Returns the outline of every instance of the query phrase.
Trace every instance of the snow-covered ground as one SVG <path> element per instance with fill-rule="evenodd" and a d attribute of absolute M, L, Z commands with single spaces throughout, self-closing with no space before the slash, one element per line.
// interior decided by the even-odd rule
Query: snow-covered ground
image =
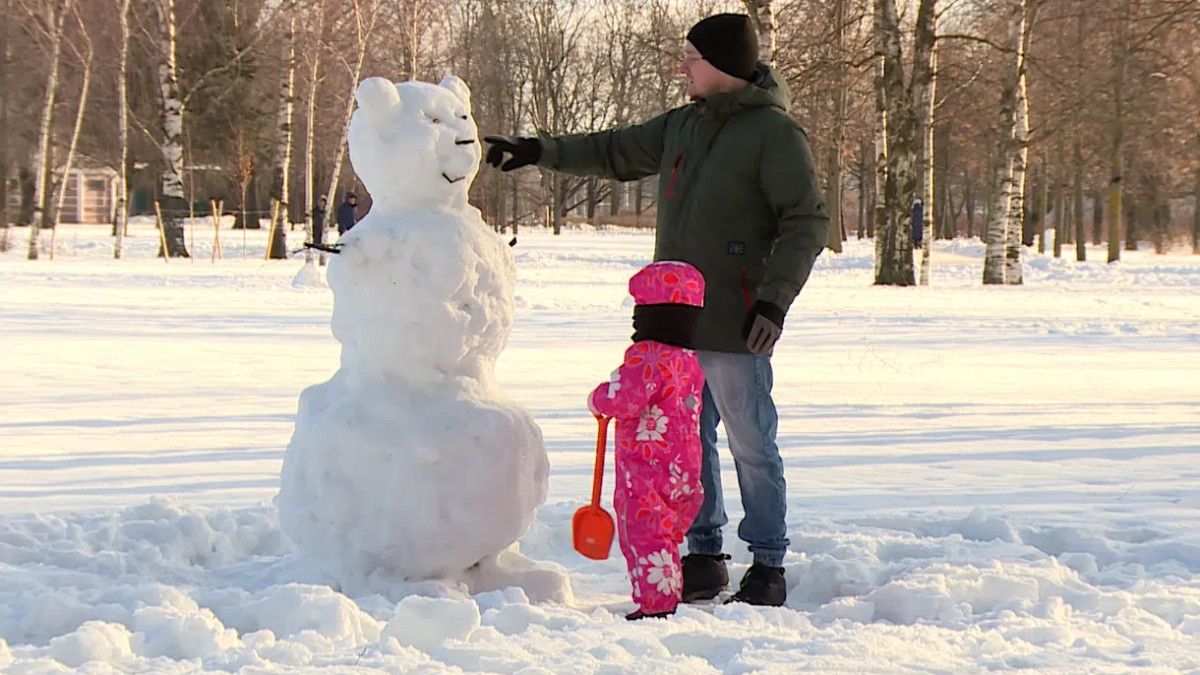
<path fill-rule="evenodd" d="M 522 554 L 562 566 L 573 582 L 573 603 L 536 605 L 516 588 L 469 597 L 459 586 L 413 583 L 409 596 L 348 598 L 315 584 L 281 532 L 272 502 L 299 392 L 337 369 L 338 348 L 329 331 L 329 289 L 292 286 L 300 261 L 263 262 L 263 233 L 251 232 L 243 262 L 240 232 L 222 231 L 226 261 L 210 264 L 211 228 L 196 229 L 195 261 L 153 259 L 158 237 L 139 220 L 124 260 L 114 262 L 102 228 L 62 228 L 55 261 L 23 261 L 25 229 L 13 231 L 16 247 L 0 257 L 0 672 L 66 672 L 504 672 L 521 673 L 890 672 L 1200 672 L 1200 256 L 1133 253 L 1117 266 L 1028 256 L 1025 287 L 981 287 L 981 244 L 938 242 L 931 288 L 872 288 L 870 244 L 851 241 L 846 254 L 825 256 L 791 313 L 774 363 L 789 495 L 788 607 L 683 608 L 672 620 L 626 623 L 619 614 L 631 608 L 620 553 L 601 563 L 583 559 L 570 549 L 569 517 L 588 498 L 595 431 L 582 397 L 612 369 L 631 333 L 625 282 L 651 254 L 651 236 L 632 232 L 522 233 L 516 253 L 519 279 L 515 329 L 497 370 L 504 389 L 535 413 L 551 457 L 550 497 L 521 543 Z M 732 526 L 727 534 L 736 581 L 750 560 Z M 724 478 L 734 526 L 739 515 L 731 464 Z"/>

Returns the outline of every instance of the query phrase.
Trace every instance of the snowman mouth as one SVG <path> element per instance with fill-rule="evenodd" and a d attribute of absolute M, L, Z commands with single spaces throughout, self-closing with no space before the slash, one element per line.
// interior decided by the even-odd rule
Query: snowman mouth
<path fill-rule="evenodd" d="M 443 172 L 442 176 L 449 184 L 454 184 L 461 181 L 465 179 L 465 176 L 461 176 L 456 178 L 452 178 Z"/>

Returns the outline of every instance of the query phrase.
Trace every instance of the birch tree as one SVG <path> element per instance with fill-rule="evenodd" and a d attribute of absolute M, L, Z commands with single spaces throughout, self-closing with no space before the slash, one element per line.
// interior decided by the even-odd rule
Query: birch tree
<path fill-rule="evenodd" d="M 884 219 L 877 224 L 876 254 L 877 258 L 875 283 L 883 285 L 913 285 L 915 281 L 912 248 L 912 207 L 918 194 L 920 144 L 925 143 L 919 133 L 921 111 L 929 104 L 921 102 L 927 98 L 932 81 L 933 24 L 937 0 L 921 0 L 918 8 L 917 27 L 913 45 L 914 56 L 911 74 L 906 85 L 901 50 L 902 37 L 894 0 L 875 0 L 875 46 L 882 59 L 882 77 L 877 78 L 877 89 L 881 87 L 886 115 L 886 155 L 887 169 L 884 187 Z"/>
<path fill-rule="evenodd" d="M 52 163 L 50 155 L 53 112 L 58 83 L 63 33 L 70 0 L 58 0 L 40 6 L 37 19 L 45 23 L 50 42 L 49 64 L 46 80 L 38 136 L 38 143 L 34 160 L 35 186 L 33 212 L 27 258 L 31 260 L 38 260 L 40 231 L 46 224 L 47 190 Z"/>
<path fill-rule="evenodd" d="M 278 121 L 278 137 L 274 164 L 273 191 L 278 207 L 275 211 L 275 220 L 271 225 L 268 257 L 272 259 L 284 259 L 288 258 L 286 238 L 287 225 L 290 220 L 289 181 L 290 175 L 295 82 L 296 59 L 295 52 L 295 27 L 297 15 L 297 0 L 286 0 L 284 21 L 286 26 L 283 36 L 283 47 L 285 59 L 285 71 L 280 94 Z"/>
<path fill-rule="evenodd" d="M 885 236 L 881 233 L 890 232 L 894 225 L 887 225 L 887 220 L 894 214 L 889 211 L 886 195 L 886 188 L 888 173 L 888 159 L 887 146 L 888 124 L 887 99 L 884 81 L 884 56 L 880 53 L 875 58 L 875 80 L 874 85 L 875 97 L 874 134 L 874 195 L 873 199 L 874 215 L 868 236 L 874 235 L 875 249 L 874 263 L 875 279 L 881 278 L 883 269 Z M 877 49 L 880 41 L 876 30 Z"/>
<path fill-rule="evenodd" d="M 72 42 L 71 48 L 82 68 L 81 88 L 77 104 L 76 116 L 66 157 L 62 166 L 61 177 L 55 184 L 51 222 L 55 232 L 61 220 L 61 213 L 74 162 L 79 139 L 88 105 L 94 52 L 91 40 L 77 5 L 71 8 L 79 28 L 82 50 Z M 83 186 L 80 185 L 77 194 L 78 199 L 83 200 Z M 54 237 L 52 236 L 50 259 L 54 258 Z"/>
<path fill-rule="evenodd" d="M 304 192 L 305 206 L 305 225 L 307 241 L 316 241 L 314 230 L 315 225 L 314 212 L 318 199 L 313 193 L 314 183 L 314 154 L 317 102 L 321 55 L 324 45 L 324 0 L 318 0 L 315 7 L 316 23 L 313 39 L 314 43 L 307 52 L 311 60 L 309 64 L 309 87 L 307 99 L 307 124 L 305 142 Z M 305 248 L 305 263 L 313 261 L 313 252 L 311 248 Z M 325 254 L 321 253 L 319 260 L 322 266 L 325 262 Z M 321 227 L 328 227 L 326 221 Z M 329 216 L 327 207 L 326 220 Z"/>
<path fill-rule="evenodd" d="M 1019 219 L 1015 233 L 1010 231 L 1014 225 L 1010 209 L 1015 196 L 1015 169 L 1018 158 L 1019 94 L 1018 89 L 1023 86 L 1022 71 L 1022 46 L 1027 0 L 1005 0 L 1007 12 L 1005 16 L 1005 50 L 1002 61 L 1001 92 L 997 129 L 997 161 L 993 168 L 991 203 L 986 226 L 987 240 L 983 278 L 983 284 L 998 284 L 1011 283 L 1007 277 L 1013 268 L 1008 261 L 1010 243 L 1016 238 L 1017 271 L 1019 272 L 1020 239 L 1021 235 Z"/>
<path fill-rule="evenodd" d="M 8 209 L 10 158 L 10 142 L 7 132 L 0 142 L 0 252 L 8 250 L 10 244 L 9 235 L 10 222 Z M 10 26 L 13 22 L 5 21 L 0 27 L 0 129 L 9 129 L 10 87 L 10 41 L 9 36 Z M 13 16 L 10 0 L 0 0 L 0 16 Z"/>
<path fill-rule="evenodd" d="M 930 282 L 932 241 L 934 237 L 934 224 L 937 205 L 934 199 L 935 176 L 934 165 L 934 148 L 936 80 L 936 45 L 932 35 L 926 41 L 933 47 L 930 52 L 929 79 L 927 83 L 921 83 L 917 88 L 916 102 L 920 105 L 919 116 L 919 134 L 922 146 L 919 163 L 920 191 L 924 212 L 922 242 L 922 262 L 920 272 L 919 284 L 926 287 Z M 918 25 L 918 31 L 927 30 L 936 32 L 935 17 L 930 15 L 926 26 Z"/>
<path fill-rule="evenodd" d="M 1024 201 L 1027 170 L 1030 125 L 1029 118 L 1029 104 L 1027 80 L 1027 57 L 1033 25 L 1040 0 L 1021 0 L 1018 33 L 1017 73 L 1014 135 L 1011 149 L 1012 185 L 1007 215 L 1004 283 L 1012 285 L 1023 284 L 1021 256 L 1023 245 Z"/>
<path fill-rule="evenodd" d="M 1108 263 L 1120 261 L 1120 243 L 1122 232 L 1121 222 L 1124 215 L 1123 194 L 1125 139 L 1125 79 L 1129 53 L 1129 25 L 1132 0 L 1120 0 L 1120 7 L 1116 35 L 1112 49 L 1113 55 L 1112 98 L 1114 107 L 1113 116 L 1110 173 L 1108 200 Z"/>
<path fill-rule="evenodd" d="M 161 189 L 163 197 L 161 201 L 163 237 L 166 250 L 160 250 L 160 255 L 166 257 L 190 257 L 186 247 L 184 228 L 181 216 L 187 206 L 184 196 L 183 177 L 183 102 L 180 95 L 176 50 L 176 0 L 156 0 L 155 7 L 158 15 L 160 32 L 159 39 L 160 56 L 159 71 L 159 83 L 162 103 L 161 122 L 163 137 L 161 144 L 163 167 L 161 178 Z"/>
<path fill-rule="evenodd" d="M 763 63 L 774 66 L 776 53 L 776 24 L 772 0 L 743 0 L 747 10 L 757 30 L 759 42 L 759 60 Z"/>
<path fill-rule="evenodd" d="M 118 114 L 119 158 L 114 229 L 115 238 L 113 255 L 115 260 L 122 257 L 124 240 L 128 219 L 128 197 L 129 119 L 128 82 L 130 39 L 131 35 L 129 19 L 131 0 L 116 0 L 119 16 L 121 35 L 120 53 L 118 71 Z"/>
<path fill-rule="evenodd" d="M 846 21 L 845 0 L 834 0 L 834 56 L 835 60 L 834 105 L 835 126 L 830 166 L 829 193 L 826 197 L 829 219 L 829 235 L 827 245 L 833 252 L 841 253 L 844 235 L 843 196 L 842 182 L 844 171 L 844 153 L 847 99 L 846 57 L 843 33 Z"/>
<path fill-rule="evenodd" d="M 338 141 L 336 145 L 334 164 L 328 188 L 330 211 L 338 203 L 334 196 L 339 181 L 341 169 L 346 152 L 346 142 L 351 118 L 354 110 L 355 94 L 361 76 L 371 34 L 375 27 L 378 15 L 378 0 L 352 0 L 353 16 L 356 38 L 356 51 L 353 65 L 343 60 L 350 74 L 350 89 L 347 95 Z"/>

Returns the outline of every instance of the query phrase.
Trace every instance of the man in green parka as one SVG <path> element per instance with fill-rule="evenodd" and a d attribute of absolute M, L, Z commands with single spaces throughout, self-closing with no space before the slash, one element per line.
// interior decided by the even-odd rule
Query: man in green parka
<path fill-rule="evenodd" d="M 720 14 L 700 21 L 689 31 L 680 70 L 688 79 L 687 93 L 692 102 L 636 126 L 589 134 L 532 138 L 488 137 L 487 162 L 506 171 L 534 164 L 566 173 L 629 181 L 659 174 L 655 260 L 684 260 L 700 269 L 706 280 L 706 296 L 695 346 L 706 377 L 701 421 L 703 505 L 687 536 L 690 555 L 683 557 L 683 600 L 692 601 L 715 598 L 729 583 L 721 529 L 726 523 L 717 446 L 717 425 L 723 420 L 746 513 L 737 531 L 753 553 L 753 563 L 732 600 L 762 605 L 781 605 L 787 599 L 783 563 L 787 546 L 785 477 L 776 439 L 777 413 L 771 394 L 773 374 L 770 359 L 789 307 L 805 283 L 827 239 L 828 218 L 805 131 L 789 115 L 788 89 L 780 76 L 758 60 L 758 40 L 750 18 L 743 14 Z"/>

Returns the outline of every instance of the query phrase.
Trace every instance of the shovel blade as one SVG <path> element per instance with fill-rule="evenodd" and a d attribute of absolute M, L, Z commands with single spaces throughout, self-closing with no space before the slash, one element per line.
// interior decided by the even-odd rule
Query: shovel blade
<path fill-rule="evenodd" d="M 604 560 L 608 558 L 615 532 L 614 522 L 611 516 L 600 506 L 588 505 L 577 510 L 573 518 L 573 543 L 575 550 L 585 557 L 596 560 Z"/>

